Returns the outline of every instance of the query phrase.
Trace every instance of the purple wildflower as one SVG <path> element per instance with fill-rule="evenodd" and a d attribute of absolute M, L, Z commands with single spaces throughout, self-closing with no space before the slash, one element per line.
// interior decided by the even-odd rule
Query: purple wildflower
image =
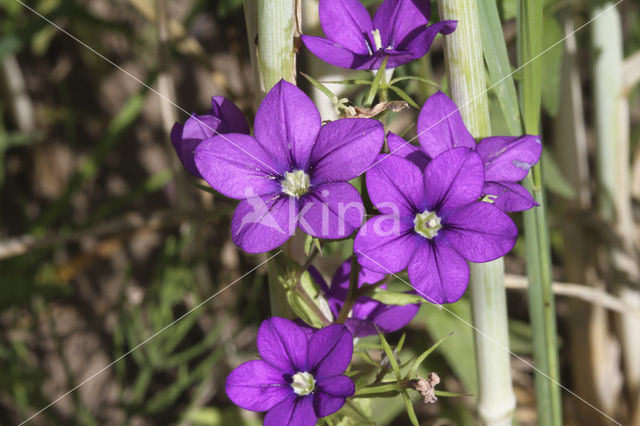
<path fill-rule="evenodd" d="M 210 138 L 198 145 L 195 155 L 195 163 L 203 178 L 216 190 L 228 197 L 241 200 L 232 219 L 232 240 L 245 251 L 254 253 L 267 251 L 284 243 L 294 232 L 297 225 L 306 233 L 319 238 L 334 239 L 347 237 L 361 225 L 364 209 L 359 192 L 348 182 L 373 163 L 383 144 L 385 131 L 380 121 L 369 119 L 340 119 L 322 126 L 318 111 L 312 101 L 297 87 L 283 80 L 272 88 L 262 102 L 257 112 L 254 127 L 255 137 L 234 133 Z"/>
<path fill-rule="evenodd" d="M 237 133 L 250 134 L 249 126 L 243 114 L 236 105 L 226 98 L 221 96 L 213 96 L 211 102 L 213 107 L 204 115 L 198 115 L 194 114 L 183 124 L 179 123 L 175 123 L 171 131 L 171 140 L 178 156 L 186 169 L 195 176 L 201 177 L 194 163 L 194 152 L 199 143 L 206 139 L 218 134 L 233 133 Z"/>
<path fill-rule="evenodd" d="M 302 39 L 307 48 L 322 60 L 339 67 L 361 70 L 375 70 L 379 68 L 384 58 L 388 57 L 387 68 L 394 68 L 424 56 L 438 33 L 449 34 L 455 30 L 456 21 L 442 21 L 427 27 L 430 11 L 430 0 L 386 0 L 381 4 L 372 20 L 366 8 L 357 0 L 320 0 L 319 11 L 321 25 L 327 38 L 302 35 Z"/>
<path fill-rule="evenodd" d="M 287 319 L 275 317 L 262 322 L 257 337 L 258 350 L 262 359 L 245 362 L 232 371 L 226 381 L 226 393 L 235 404 L 245 409 L 253 411 L 267 412 L 263 421 L 266 426 L 277 425 L 314 426 L 318 418 L 333 414 L 343 406 L 347 397 L 353 395 L 355 388 L 351 379 L 343 374 L 350 362 L 353 352 L 353 338 L 345 326 L 337 324 L 331 325 L 316 331 L 307 338 L 301 327 Z"/>
<path fill-rule="evenodd" d="M 388 143 L 392 154 L 405 157 L 424 169 L 428 160 L 453 147 L 467 147 L 476 151 L 484 162 L 485 182 L 482 194 L 491 198 L 494 205 L 506 212 L 526 210 L 538 205 L 526 189 L 517 183 L 526 177 L 529 170 L 540 158 L 542 146 L 538 135 L 526 135 L 515 137 L 498 136 L 485 138 L 477 144 L 465 126 L 461 116 L 454 102 L 440 91 L 427 99 L 420 112 L 417 124 L 418 140 L 422 148 L 410 145 L 395 135 L 388 137 Z"/>
<path fill-rule="evenodd" d="M 432 303 L 453 303 L 463 295 L 468 283 L 469 271 L 466 260 L 474 262 L 486 262 L 503 256 L 513 247 L 517 238 L 517 228 L 508 215 L 490 203 L 478 201 L 484 185 L 484 168 L 479 154 L 465 147 L 448 149 L 430 161 L 423 172 L 411 162 L 398 156 L 389 155 L 368 171 L 366 181 L 370 197 L 375 206 L 382 214 L 367 221 L 357 234 L 354 245 L 354 250 L 362 266 L 384 273 L 395 273 L 407 268 L 410 281 L 419 294 Z"/>
<path fill-rule="evenodd" d="M 361 297 L 356 300 L 349 316 L 344 323 L 354 337 L 363 337 L 377 334 L 376 325 L 383 334 L 399 330 L 411 321 L 418 311 L 420 304 L 400 305 L 387 305 L 368 297 Z M 337 318 L 347 296 L 350 280 L 351 262 L 347 259 L 338 269 L 333 277 L 329 287 L 320 273 L 313 266 L 309 268 L 309 272 L 326 296 L 333 317 Z M 366 268 L 361 268 L 359 278 L 358 287 L 368 284 L 374 284 L 384 279 L 386 275 Z M 386 284 L 379 287 L 385 289 Z"/>

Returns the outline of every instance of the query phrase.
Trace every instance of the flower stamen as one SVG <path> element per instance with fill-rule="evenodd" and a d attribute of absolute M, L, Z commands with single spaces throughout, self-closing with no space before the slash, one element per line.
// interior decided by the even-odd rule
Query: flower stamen
<path fill-rule="evenodd" d="M 442 227 L 441 222 L 441 218 L 436 215 L 435 212 L 431 212 L 426 210 L 422 213 L 417 214 L 414 220 L 414 230 L 419 234 L 426 238 L 431 239 L 437 236 L 438 232 Z"/>
<path fill-rule="evenodd" d="M 302 196 L 308 192 L 310 185 L 310 178 L 304 171 L 300 170 L 294 170 L 291 172 L 285 172 L 284 177 L 280 182 L 282 188 L 282 192 L 290 196 L 298 198 Z"/>
<path fill-rule="evenodd" d="M 291 386 L 296 394 L 302 396 L 307 395 L 313 392 L 315 388 L 316 381 L 312 374 L 306 371 L 304 372 L 298 372 L 293 375 L 292 379 Z"/>

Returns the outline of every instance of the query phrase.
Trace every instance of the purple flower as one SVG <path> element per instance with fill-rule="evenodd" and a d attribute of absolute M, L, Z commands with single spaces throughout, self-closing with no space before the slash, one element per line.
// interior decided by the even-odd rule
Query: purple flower
<path fill-rule="evenodd" d="M 409 159 L 423 169 L 430 159 L 453 147 L 467 147 L 476 151 L 480 156 L 484 165 L 485 181 L 482 194 L 490 197 L 496 206 L 506 212 L 526 210 L 538 205 L 526 189 L 517 183 L 526 177 L 529 170 L 540 158 L 542 146 L 538 135 L 526 135 L 515 137 L 498 136 L 485 138 L 477 144 L 465 126 L 457 107 L 444 93 L 439 92 L 428 98 L 420 112 L 417 124 L 418 139 L 421 148 L 409 144 L 398 136 L 390 134 L 387 139 L 391 153 Z"/>
<path fill-rule="evenodd" d="M 354 304 L 351 313 L 344 323 L 354 337 L 363 337 L 377 334 L 376 326 L 384 333 L 392 332 L 400 329 L 409 323 L 419 310 L 420 304 L 400 305 L 387 305 L 368 297 L 359 297 Z M 330 288 L 319 271 L 312 266 L 308 270 L 320 288 L 325 294 L 333 317 L 337 318 L 346 298 L 350 280 L 351 262 L 347 259 L 338 269 L 332 279 Z M 386 275 L 366 268 L 361 268 L 359 278 L 358 287 L 368 284 L 374 284 L 384 279 Z M 379 287 L 385 289 L 386 284 Z"/>
<path fill-rule="evenodd" d="M 354 250 L 362 266 L 384 273 L 396 273 L 407 268 L 410 282 L 420 295 L 432 303 L 453 303 L 463 295 L 468 283 L 469 273 L 467 262 L 487 262 L 503 256 L 513 247 L 517 238 L 517 228 L 508 215 L 490 203 L 478 201 L 484 185 L 484 168 L 480 155 L 466 147 L 448 149 L 430 161 L 423 172 L 410 161 L 393 155 L 387 156 L 367 172 L 366 181 L 370 197 L 375 206 L 382 214 L 367 221 L 357 234 L 354 245 Z"/>
<path fill-rule="evenodd" d="M 430 0 L 386 0 L 381 4 L 372 20 L 366 8 L 357 0 L 320 0 L 319 11 L 321 25 L 327 38 L 302 35 L 303 42 L 310 51 L 324 61 L 339 67 L 361 70 L 375 70 L 379 68 L 384 58 L 388 57 L 387 68 L 394 68 L 424 56 L 438 33 L 449 34 L 456 29 L 456 21 L 442 21 L 427 27 L 430 11 Z"/>
<path fill-rule="evenodd" d="M 353 338 L 345 326 L 337 324 L 331 325 L 316 331 L 307 338 L 301 327 L 286 319 L 275 317 L 262 322 L 257 337 L 258 350 L 262 359 L 245 362 L 232 371 L 226 381 L 226 393 L 235 404 L 245 409 L 253 411 L 267 412 L 263 421 L 266 426 L 294 426 L 315 425 L 318 418 L 333 414 L 343 406 L 347 397 L 352 396 L 355 390 L 352 380 L 343 374 L 350 362 L 353 352 Z"/>
<path fill-rule="evenodd" d="M 359 192 L 348 182 L 373 163 L 384 142 L 384 130 L 380 121 L 369 119 L 340 119 L 322 126 L 318 111 L 312 101 L 297 87 L 283 80 L 272 88 L 262 102 L 257 112 L 254 125 L 255 137 L 234 133 L 209 138 L 197 146 L 194 161 L 203 178 L 216 190 L 228 197 L 241 200 L 232 219 L 232 240 L 245 251 L 254 253 L 267 251 L 284 243 L 294 232 L 298 225 L 304 232 L 318 238 L 335 239 L 347 237 L 361 225 L 364 210 Z"/>
<path fill-rule="evenodd" d="M 204 115 L 198 115 L 194 114 L 183 124 L 179 123 L 175 123 L 171 131 L 171 140 L 178 156 L 186 169 L 195 176 L 201 177 L 194 163 L 194 152 L 199 143 L 206 139 L 218 134 L 233 133 L 241 133 L 250 134 L 249 126 L 243 114 L 236 105 L 226 98 L 221 96 L 213 96 L 211 102 L 213 107 Z"/>

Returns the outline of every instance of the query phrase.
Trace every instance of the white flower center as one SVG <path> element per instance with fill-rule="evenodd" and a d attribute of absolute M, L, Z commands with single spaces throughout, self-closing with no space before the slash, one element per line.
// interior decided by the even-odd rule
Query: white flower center
<path fill-rule="evenodd" d="M 417 214 L 414 220 L 414 230 L 419 234 L 426 238 L 431 239 L 437 236 L 438 232 L 442 227 L 441 222 L 441 218 L 437 216 L 434 212 L 427 211 L 426 209 L 423 213 Z"/>
<path fill-rule="evenodd" d="M 282 192 L 290 196 L 298 198 L 307 193 L 310 186 L 310 178 L 304 171 L 300 170 L 294 170 L 291 172 L 286 172 L 283 179 L 280 182 L 282 188 Z"/>
<path fill-rule="evenodd" d="M 376 30 L 372 30 L 373 40 L 374 38 L 374 44 L 375 50 L 376 52 L 382 48 L 382 44 L 380 30 L 378 29 L 374 29 Z"/>
<path fill-rule="evenodd" d="M 311 373 L 307 372 L 298 372 L 292 376 L 292 381 L 291 386 L 296 394 L 302 396 L 307 395 L 313 392 L 315 388 L 316 381 Z"/>

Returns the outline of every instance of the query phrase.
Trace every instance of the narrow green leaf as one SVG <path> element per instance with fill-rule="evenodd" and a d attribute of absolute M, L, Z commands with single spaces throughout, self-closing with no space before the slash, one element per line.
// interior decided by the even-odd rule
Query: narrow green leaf
<path fill-rule="evenodd" d="M 433 345 L 425 351 L 416 359 L 411 368 L 407 374 L 405 378 L 408 379 L 414 377 L 418 369 L 424 360 L 436 349 L 446 340 L 454 334 L 453 331 L 448 334 L 440 339 Z"/>
<path fill-rule="evenodd" d="M 511 72 L 511 68 L 497 7 L 495 0 L 478 0 L 478 19 L 484 24 L 480 26 L 483 55 L 487 69 L 488 83 L 497 98 L 511 135 L 521 134 L 521 130 L 519 106 L 514 81 Z"/>
<path fill-rule="evenodd" d="M 409 293 L 399 292 L 392 292 L 387 290 L 381 289 L 376 289 L 369 297 L 382 303 L 389 305 L 405 305 L 426 302 L 423 298 L 417 295 Z"/>
<path fill-rule="evenodd" d="M 383 349 L 391 366 L 392 369 L 398 381 L 402 379 L 398 363 L 395 355 L 389 344 L 384 336 L 376 326 L 380 338 Z"/>
<path fill-rule="evenodd" d="M 406 391 L 403 391 L 402 393 L 407 413 L 413 426 L 419 426 L 419 422 L 415 413 L 412 402 Z"/>
<path fill-rule="evenodd" d="M 559 106 L 562 63 L 564 52 L 564 46 L 562 42 L 547 51 L 546 49 L 551 47 L 555 43 L 563 38 L 563 32 L 559 22 L 554 16 L 546 15 L 544 19 L 543 40 L 543 45 L 545 52 L 541 57 L 543 73 L 542 98 L 542 104 L 544 109 L 553 117 L 557 114 Z"/>
<path fill-rule="evenodd" d="M 548 150 L 543 150 L 541 160 L 544 165 L 541 169 L 542 171 L 542 179 L 545 188 L 558 195 L 570 200 L 576 198 L 576 192 L 572 185 L 567 180 L 564 176 L 559 166 Z"/>
<path fill-rule="evenodd" d="M 365 396 L 369 397 L 396 394 L 402 391 L 404 389 L 396 382 L 391 382 L 389 383 L 384 383 L 366 386 L 357 390 L 354 396 L 357 397 L 361 397 Z"/>
<path fill-rule="evenodd" d="M 308 80 L 312 85 L 318 89 L 329 98 L 331 102 L 335 105 L 338 101 L 338 97 L 325 86 L 324 85 L 305 73 L 301 72 L 299 73 Z"/>
<path fill-rule="evenodd" d="M 329 81 L 322 81 L 321 83 L 328 84 L 332 84 L 351 85 L 370 85 L 374 82 L 372 81 L 367 80 L 351 79 L 347 79 L 349 80 Z"/>
<path fill-rule="evenodd" d="M 401 352 L 405 342 L 406 337 L 406 333 L 407 332 L 403 333 L 397 345 L 396 346 L 396 353 L 397 353 Z"/>
<path fill-rule="evenodd" d="M 364 103 L 368 108 L 372 105 L 381 83 L 384 77 L 387 61 L 386 56 L 382 63 L 375 76 L 370 89 Z"/>
<path fill-rule="evenodd" d="M 402 76 L 394 78 L 389 82 L 389 86 L 392 86 L 401 81 L 410 80 L 420 81 L 420 82 L 437 87 L 437 88 L 442 89 L 442 87 L 437 83 L 432 80 L 427 79 L 425 78 L 414 76 Z"/>
<path fill-rule="evenodd" d="M 394 86 L 390 86 L 389 89 L 390 89 L 405 101 L 415 108 L 418 109 L 420 108 L 417 104 L 408 94 L 398 87 Z"/>
<path fill-rule="evenodd" d="M 435 390 L 435 394 L 436 396 L 445 397 L 454 397 L 469 396 L 468 394 L 460 393 L 456 393 L 452 392 Z"/>

